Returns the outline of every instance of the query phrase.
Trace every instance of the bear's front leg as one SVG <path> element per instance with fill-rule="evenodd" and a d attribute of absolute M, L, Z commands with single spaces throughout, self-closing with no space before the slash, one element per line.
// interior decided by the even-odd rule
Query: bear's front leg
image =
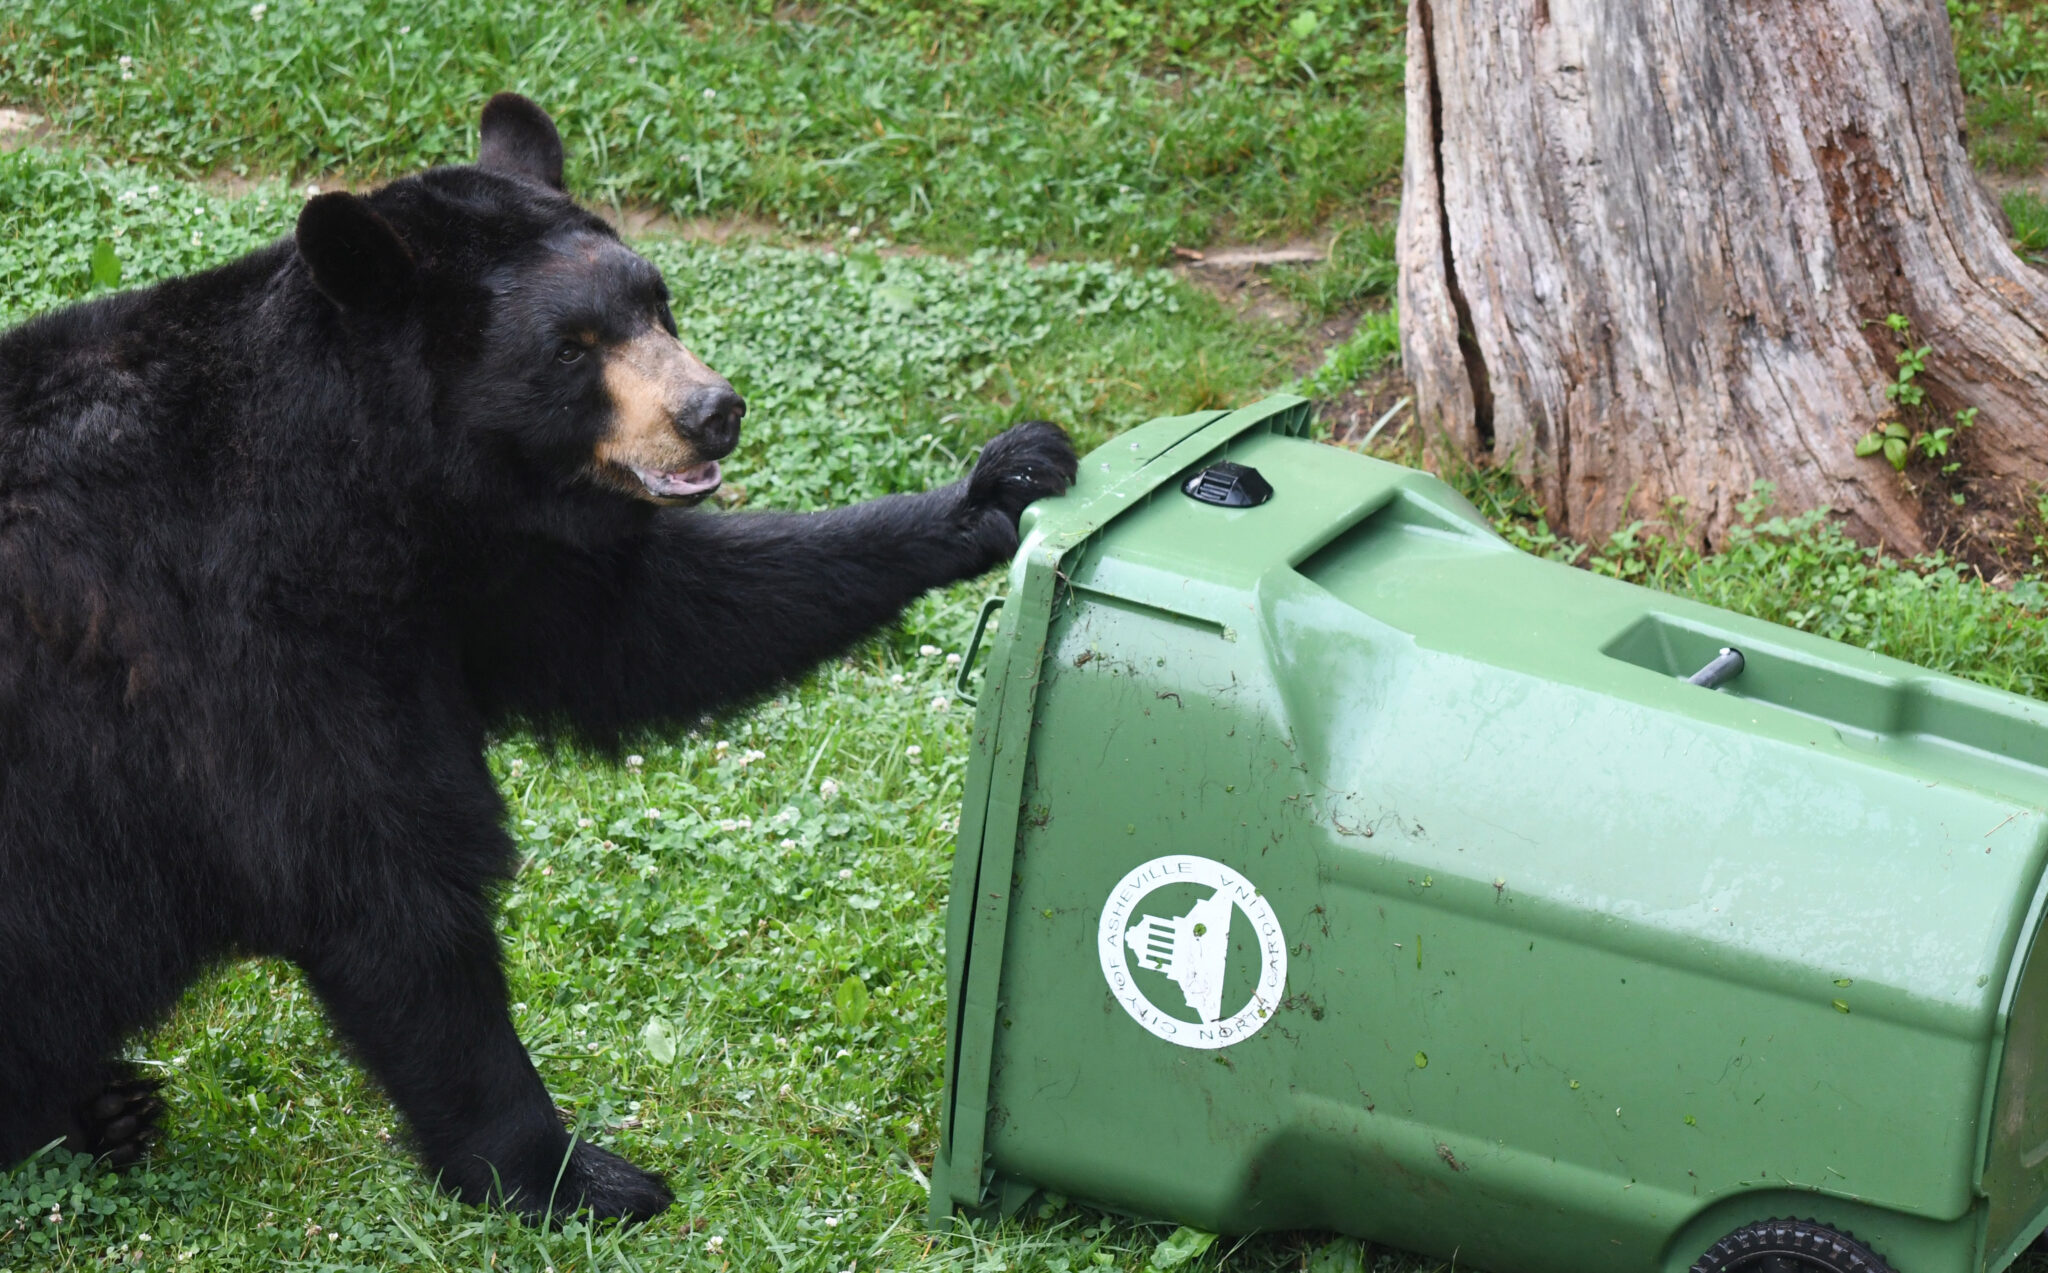
<path fill-rule="evenodd" d="M 981 574 L 1017 551 L 1020 515 L 1029 503 L 1067 491 L 1078 466 L 1071 444 L 1058 427 L 1040 422 L 1017 425 L 988 443 L 969 477 L 942 488 L 813 513 L 712 513 L 663 509 L 642 535 L 590 550 L 536 551 L 463 615 L 464 665 L 479 708 L 491 719 L 562 726 L 601 746 L 615 745 L 638 729 L 686 726 L 703 714 L 744 702 L 807 672 L 895 619 L 921 593 Z"/>
<path fill-rule="evenodd" d="M 335 1026 L 407 1119 L 423 1163 L 446 1188 L 468 1203 L 500 1202 L 527 1215 L 560 1218 L 585 1209 L 597 1217 L 642 1221 L 662 1212 L 673 1199 L 660 1177 L 567 1133 L 511 1022 L 496 938 L 478 905 L 479 916 L 450 923 L 448 915 L 335 938 L 300 961 Z"/>

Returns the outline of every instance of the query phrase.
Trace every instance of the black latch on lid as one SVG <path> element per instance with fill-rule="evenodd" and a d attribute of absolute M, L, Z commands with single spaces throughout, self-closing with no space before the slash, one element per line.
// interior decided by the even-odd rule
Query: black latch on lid
<path fill-rule="evenodd" d="M 1256 506 L 1270 500 L 1275 490 L 1256 469 L 1227 461 L 1220 461 L 1189 478 L 1182 487 L 1185 494 L 1201 502 L 1236 508 Z"/>

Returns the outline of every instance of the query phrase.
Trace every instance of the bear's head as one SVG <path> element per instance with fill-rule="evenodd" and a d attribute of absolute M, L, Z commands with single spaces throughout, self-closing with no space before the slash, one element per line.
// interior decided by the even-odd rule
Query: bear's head
<path fill-rule="evenodd" d="M 310 198 L 297 221 L 295 245 L 311 281 L 345 328 L 400 361 L 418 361 L 421 404 L 463 468 L 485 489 L 567 493 L 580 500 L 678 504 L 700 502 L 721 484 L 720 462 L 736 444 L 745 405 L 732 386 L 681 343 L 660 271 L 624 245 L 610 226 L 575 203 L 563 188 L 563 144 L 549 115 L 528 99 L 507 92 L 491 99 L 482 113 L 480 154 L 475 165 L 434 169 L 367 194 L 329 193 Z"/>

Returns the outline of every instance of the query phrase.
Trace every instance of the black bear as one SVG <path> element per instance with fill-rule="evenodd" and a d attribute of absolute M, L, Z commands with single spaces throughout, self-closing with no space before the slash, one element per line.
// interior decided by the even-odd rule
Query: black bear
<path fill-rule="evenodd" d="M 508 1016 L 492 898 L 516 861 L 483 749 L 487 730 L 515 722 L 611 748 L 631 731 L 689 722 L 788 680 L 890 621 L 922 591 L 983 572 L 1014 552 L 1022 508 L 1069 486 L 1076 458 L 1054 425 L 1021 424 L 988 443 L 969 477 L 950 487 L 806 516 L 692 511 L 717 485 L 745 409 L 732 387 L 680 344 L 661 274 L 565 193 L 556 126 L 530 100 L 503 93 L 484 108 L 478 161 L 306 202 L 293 237 L 214 270 L 46 314 L 0 336 L 0 1170 L 53 1141 L 130 1162 L 151 1134 L 159 1100 L 117 1062 L 124 1038 L 160 1019 L 202 969 L 242 952 L 283 957 L 301 967 L 339 1033 L 402 1112 L 424 1165 L 463 1200 L 500 1199 L 523 1213 L 648 1218 L 670 1201 L 660 1178 L 567 1133 Z"/>

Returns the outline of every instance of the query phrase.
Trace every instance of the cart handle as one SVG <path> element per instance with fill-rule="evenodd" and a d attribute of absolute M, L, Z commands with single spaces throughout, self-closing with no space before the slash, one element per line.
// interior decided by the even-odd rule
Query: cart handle
<path fill-rule="evenodd" d="M 1005 598 L 1001 596 L 989 596 L 983 603 L 971 639 L 964 653 L 956 679 L 956 693 L 960 700 L 970 705 L 976 705 L 977 699 L 969 690 L 969 678 L 985 633 L 991 627 L 991 620 L 995 613 L 1003 607 Z"/>

